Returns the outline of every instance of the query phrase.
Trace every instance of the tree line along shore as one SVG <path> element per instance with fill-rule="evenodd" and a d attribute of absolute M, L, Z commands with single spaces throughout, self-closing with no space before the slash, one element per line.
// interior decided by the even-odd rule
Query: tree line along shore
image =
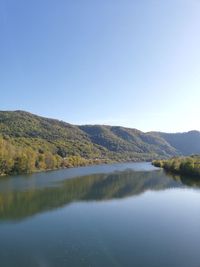
<path fill-rule="evenodd" d="M 177 174 L 187 175 L 198 176 L 200 177 L 200 155 L 191 155 L 193 156 L 185 157 L 175 157 L 170 159 L 164 160 L 154 160 L 152 163 L 154 166 L 163 168 L 165 170 L 168 172 L 171 172 Z"/>
<path fill-rule="evenodd" d="M 128 128 L 120 126 L 98 125 L 73 125 L 66 122 L 42 117 L 25 111 L 0 111 L 0 176 L 5 175 L 28 173 L 62 168 L 75 167 L 101 163 L 151 161 L 154 159 L 167 159 L 171 157 L 183 155 L 200 154 L 200 132 L 196 131 L 192 131 L 185 133 L 180 133 L 170 134 L 158 132 L 143 132 L 134 128 Z"/>

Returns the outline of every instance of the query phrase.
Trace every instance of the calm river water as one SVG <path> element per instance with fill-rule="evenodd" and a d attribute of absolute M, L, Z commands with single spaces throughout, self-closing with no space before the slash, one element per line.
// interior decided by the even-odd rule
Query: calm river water
<path fill-rule="evenodd" d="M 0 266 L 5 267 L 93 267 L 130 267 L 200 267 L 200 180 L 189 177 L 171 176 L 165 174 L 163 170 L 155 168 L 149 163 L 128 163 L 124 164 L 103 165 L 62 170 L 28 175 L 0 178 Z"/>

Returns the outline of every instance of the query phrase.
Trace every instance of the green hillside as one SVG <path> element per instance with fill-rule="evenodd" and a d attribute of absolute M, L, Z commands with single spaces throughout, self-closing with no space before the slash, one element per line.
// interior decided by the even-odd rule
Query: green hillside
<path fill-rule="evenodd" d="M 65 167 L 81 166 L 96 163 L 118 161 L 133 161 L 150 160 L 158 158 L 163 158 L 188 153 L 200 153 L 200 133 L 198 131 L 195 141 L 199 146 L 188 146 L 175 135 L 177 138 L 169 138 L 167 134 L 157 133 L 153 132 L 145 133 L 138 130 L 123 127 L 99 125 L 90 125 L 78 126 L 69 124 L 58 120 L 45 118 L 23 111 L 0 111 L 0 175 L 15 173 L 22 173 Z M 187 134 L 187 142 L 190 144 L 194 141 L 193 132 Z"/>
<path fill-rule="evenodd" d="M 157 136 L 159 136 L 164 139 L 172 146 L 177 150 L 181 152 L 181 154 L 186 156 L 192 154 L 199 154 L 200 152 L 200 132 L 198 131 L 188 131 L 190 132 L 180 133 L 153 133 Z"/>

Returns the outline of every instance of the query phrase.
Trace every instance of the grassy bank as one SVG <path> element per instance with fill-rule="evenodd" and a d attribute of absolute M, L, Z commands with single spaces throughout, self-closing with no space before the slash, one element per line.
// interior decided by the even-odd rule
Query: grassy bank
<path fill-rule="evenodd" d="M 166 171 L 178 174 L 186 175 L 199 176 L 200 178 L 200 156 L 194 155 L 196 156 L 182 157 L 176 157 L 166 160 L 154 160 L 152 163 L 154 166 L 163 168 Z"/>

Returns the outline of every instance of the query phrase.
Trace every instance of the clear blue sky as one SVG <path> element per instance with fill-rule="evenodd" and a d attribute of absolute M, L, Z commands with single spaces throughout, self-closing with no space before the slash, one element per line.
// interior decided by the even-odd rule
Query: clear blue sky
<path fill-rule="evenodd" d="M 172 132 L 196 129 L 200 131 L 200 0 L 113 0 L 16 0 L 0 0 L 0 110 L 12 110 L 23 109 L 41 115 L 61 119 L 76 124 L 107 124 L 128 126 L 146 131 L 155 130 Z"/>

